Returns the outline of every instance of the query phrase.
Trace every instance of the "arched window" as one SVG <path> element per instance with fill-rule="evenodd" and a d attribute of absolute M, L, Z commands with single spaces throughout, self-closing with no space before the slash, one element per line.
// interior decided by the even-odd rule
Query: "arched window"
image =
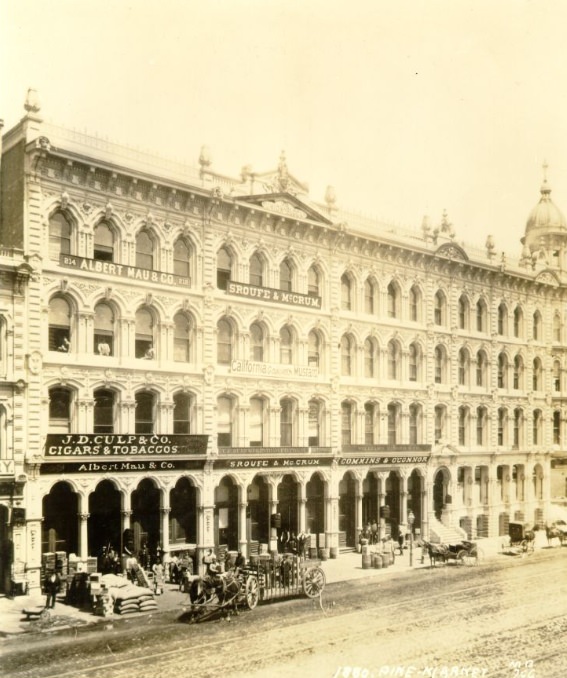
<path fill-rule="evenodd" d="M 414 285 L 410 288 L 409 297 L 409 320 L 416 322 L 420 320 L 421 300 L 421 292 L 418 286 Z"/>
<path fill-rule="evenodd" d="M 503 303 L 501 303 L 498 308 L 498 317 L 497 321 L 498 327 L 497 326 L 498 334 L 503 336 L 508 334 L 507 326 L 508 318 L 508 313 L 506 305 Z"/>
<path fill-rule="evenodd" d="M 149 310 L 143 308 L 136 311 L 135 324 L 136 329 L 135 340 L 135 357 L 139 359 L 155 359 L 154 334 L 154 320 L 152 314 Z"/>
<path fill-rule="evenodd" d="M 516 355 L 514 359 L 513 385 L 514 390 L 522 390 L 524 385 L 523 382 L 524 366 L 522 357 L 520 355 Z"/>
<path fill-rule="evenodd" d="M 553 411 L 553 445 L 561 445 L 561 412 L 557 411 Z"/>
<path fill-rule="evenodd" d="M 388 379 L 392 380 L 396 380 L 400 379 L 400 348 L 398 343 L 394 340 L 390 340 L 388 344 L 387 350 L 388 360 Z"/>
<path fill-rule="evenodd" d="M 498 388 L 507 388 L 508 384 L 508 359 L 505 353 L 500 353 L 498 357 L 498 365 L 497 382 Z"/>
<path fill-rule="evenodd" d="M 280 289 L 284 291 L 291 292 L 293 289 L 293 266 L 291 262 L 286 257 L 280 264 Z"/>
<path fill-rule="evenodd" d="M 291 328 L 286 326 L 280 329 L 280 363 L 285 364 L 293 364 L 293 332 Z"/>
<path fill-rule="evenodd" d="M 265 340 L 263 328 L 257 323 L 255 323 L 250 326 L 250 360 L 258 362 L 264 362 L 264 354 Z"/>
<path fill-rule="evenodd" d="M 348 335 L 344 335 L 341 339 L 341 374 L 344 376 L 351 376 L 353 369 L 352 361 L 353 347 L 353 342 Z"/>
<path fill-rule="evenodd" d="M 555 360 L 553 364 L 553 389 L 556 393 L 561 391 L 561 366 L 559 361 Z"/>
<path fill-rule="evenodd" d="M 249 443 L 250 447 L 261 447 L 264 443 L 264 431 L 265 409 L 265 401 L 260 398 L 250 398 L 250 407 L 248 431 L 249 435 Z"/>
<path fill-rule="evenodd" d="M 401 408 L 399 403 L 389 403 L 387 408 L 388 430 L 388 445 L 393 446 L 399 443 Z"/>
<path fill-rule="evenodd" d="M 477 361 L 476 370 L 476 380 L 477 386 L 486 387 L 487 383 L 487 359 L 486 355 L 484 351 L 478 351 L 477 356 L 476 363 Z"/>
<path fill-rule="evenodd" d="M 112 309 L 107 303 L 100 303 L 95 306 L 94 313 L 94 331 L 93 344 L 95 353 L 104 356 L 110 356 L 114 355 L 114 314 Z"/>
<path fill-rule="evenodd" d="M 114 259 L 114 234 L 108 223 L 103 221 L 96 226 L 94 232 L 94 238 L 93 255 L 95 260 L 112 262 Z"/>
<path fill-rule="evenodd" d="M 415 445 L 416 444 L 420 444 L 422 440 L 422 421 L 423 417 L 422 414 L 423 410 L 421 405 L 414 403 L 412 403 L 409 408 L 409 444 Z"/>
<path fill-rule="evenodd" d="M 441 290 L 438 290 L 435 295 L 434 300 L 434 324 L 440 326 L 445 326 L 447 321 L 446 314 L 446 301 L 445 296 Z"/>
<path fill-rule="evenodd" d="M 174 361 L 179 362 L 191 362 L 191 322 L 188 316 L 184 312 L 179 312 L 174 317 Z"/>
<path fill-rule="evenodd" d="M 459 329 L 468 329 L 469 321 L 469 303 L 467 298 L 464 295 L 459 298 L 458 307 L 458 315 Z"/>
<path fill-rule="evenodd" d="M 308 402 L 308 445 L 312 447 L 319 447 L 322 443 L 322 427 L 321 423 L 323 411 L 323 408 L 320 401 L 313 399 Z"/>
<path fill-rule="evenodd" d="M 533 390 L 538 391 L 542 390 L 542 364 L 540 359 L 536 357 L 533 361 Z"/>
<path fill-rule="evenodd" d="M 488 328 L 487 315 L 487 307 L 484 299 L 478 299 L 476 306 L 476 328 L 478 332 L 486 332 Z"/>
<path fill-rule="evenodd" d="M 263 287 L 263 276 L 264 266 L 262 258 L 256 253 L 250 257 L 249 266 L 249 278 L 250 284 L 259 287 Z"/>
<path fill-rule="evenodd" d="M 94 434 L 113 434 L 115 423 L 115 393 L 108 389 L 99 389 L 94 392 L 94 403 L 93 418 L 94 422 L 93 431 Z"/>
<path fill-rule="evenodd" d="M 543 442 L 543 437 L 542 433 L 543 421 L 542 411 L 538 409 L 533 411 L 533 445 L 541 445 Z"/>
<path fill-rule="evenodd" d="M 516 408 L 514 411 L 513 444 L 513 449 L 519 449 L 522 444 L 523 446 L 523 429 L 524 423 L 523 412 L 520 408 Z"/>
<path fill-rule="evenodd" d="M 173 434 L 191 434 L 191 429 L 192 398 L 188 393 L 178 392 L 173 397 Z"/>
<path fill-rule="evenodd" d="M 293 446 L 295 443 L 295 428 L 296 410 L 295 401 L 285 398 L 280 400 L 280 446 Z"/>
<path fill-rule="evenodd" d="M 321 346 L 319 336 L 316 331 L 310 331 L 308 337 L 308 366 L 318 367 L 320 363 L 321 354 L 320 356 Z"/>
<path fill-rule="evenodd" d="M 173 260 L 174 274 L 186 279 L 190 282 L 191 278 L 191 249 L 184 238 L 178 238 L 174 244 L 173 253 Z"/>
<path fill-rule="evenodd" d="M 217 397 L 217 447 L 232 447 L 233 429 L 233 402 L 231 398 L 224 396 Z"/>
<path fill-rule="evenodd" d="M 227 249 L 223 247 L 217 252 L 217 289 L 227 290 L 228 283 L 231 279 L 232 263 L 232 258 Z"/>
<path fill-rule="evenodd" d="M 483 446 L 486 444 L 487 436 L 487 411 L 485 407 L 478 407 L 477 410 L 476 433 L 477 431 L 476 440 L 476 444 L 479 446 Z"/>
<path fill-rule="evenodd" d="M 377 425 L 378 419 L 376 415 L 377 409 L 376 404 L 368 402 L 364 404 L 365 430 L 365 444 L 372 445 L 377 443 Z"/>
<path fill-rule="evenodd" d="M 70 390 L 62 387 L 54 387 L 49 390 L 49 433 L 54 434 L 62 434 L 71 432 L 72 420 L 72 412 L 71 408 L 72 402 L 72 394 Z"/>
<path fill-rule="evenodd" d="M 313 264 L 308 271 L 308 295 L 313 297 L 317 297 L 321 296 L 321 291 L 320 287 L 321 283 L 321 277 L 319 271 Z"/>
<path fill-rule="evenodd" d="M 400 295 L 398 286 L 394 282 L 390 282 L 387 289 L 388 305 L 388 318 L 398 318 L 399 316 Z"/>
<path fill-rule="evenodd" d="M 367 378 L 373 378 L 375 375 L 375 352 L 374 343 L 371 338 L 366 338 L 364 345 L 364 376 Z"/>
<path fill-rule="evenodd" d="M 377 310 L 377 297 L 376 284 L 372 278 L 368 278 L 365 280 L 364 289 L 365 313 L 370 314 L 376 314 Z"/>
<path fill-rule="evenodd" d="M 434 427 L 435 443 L 438 444 L 445 439 L 447 423 L 446 421 L 447 417 L 447 411 L 445 405 L 436 405 L 434 411 Z"/>
<path fill-rule="evenodd" d="M 232 353 L 233 333 L 231 324 L 226 319 L 220 319 L 217 324 L 217 364 L 230 364 L 232 357 Z"/>
<path fill-rule="evenodd" d="M 503 446 L 507 444 L 508 412 L 506 408 L 502 407 L 498 409 L 498 421 L 497 438 L 497 442 L 498 446 Z"/>
<path fill-rule="evenodd" d="M 57 212 L 49 218 L 49 255 L 51 260 L 58 262 L 61 254 L 71 254 L 71 233 L 72 231 L 70 222 L 62 212 Z"/>
<path fill-rule="evenodd" d="M 141 391 L 135 394 L 135 434 L 150 434 L 154 433 L 155 407 L 155 396 L 151 392 L 145 391 Z"/>
<path fill-rule="evenodd" d="M 537 310 L 533 315 L 533 339 L 536 341 L 540 341 L 543 339 L 542 332 L 542 323 L 541 314 Z"/>
<path fill-rule="evenodd" d="M 523 338 L 523 314 L 522 310 L 520 306 L 516 306 L 514 313 L 514 337 L 519 338 Z"/>
<path fill-rule="evenodd" d="M 353 434 L 352 420 L 353 416 L 353 409 L 351 403 L 344 401 L 341 404 L 341 434 L 342 446 L 349 446 L 352 444 Z"/>
<path fill-rule="evenodd" d="M 447 365 L 447 355 L 446 350 L 443 345 L 439 345 L 435 347 L 434 357 L 435 359 L 435 383 L 446 383 Z"/>
<path fill-rule="evenodd" d="M 460 406 L 458 412 L 458 439 L 459 445 L 464 446 L 469 446 L 470 409 L 466 406 Z"/>
<path fill-rule="evenodd" d="M 63 297 L 55 296 L 50 300 L 49 305 L 48 321 L 49 327 L 49 351 L 69 352 L 71 348 L 71 311 L 69 303 Z"/>
<path fill-rule="evenodd" d="M 153 270 L 154 266 L 154 244 L 152 238 L 148 232 L 143 230 L 136 235 L 136 267 L 144 269 Z"/>
<path fill-rule="evenodd" d="M 412 343 L 409 348 L 409 380 L 416 382 L 420 380 L 421 354 L 420 346 L 415 343 Z"/>
<path fill-rule="evenodd" d="M 458 356 L 458 384 L 463 386 L 468 385 L 469 374 L 470 360 L 468 351 L 464 348 L 460 348 Z"/>
<path fill-rule="evenodd" d="M 341 276 L 341 308 L 344 310 L 352 310 L 352 285 L 349 277 L 346 273 Z"/>

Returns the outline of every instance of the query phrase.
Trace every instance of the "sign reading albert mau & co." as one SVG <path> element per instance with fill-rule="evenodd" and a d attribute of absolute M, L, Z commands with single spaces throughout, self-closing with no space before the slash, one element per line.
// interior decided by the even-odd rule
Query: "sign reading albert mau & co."
<path fill-rule="evenodd" d="M 206 454 L 208 435 L 158 434 L 65 434 L 61 435 L 47 434 L 44 458 L 50 461 L 56 460 L 88 457 L 107 458 L 165 458 Z"/>

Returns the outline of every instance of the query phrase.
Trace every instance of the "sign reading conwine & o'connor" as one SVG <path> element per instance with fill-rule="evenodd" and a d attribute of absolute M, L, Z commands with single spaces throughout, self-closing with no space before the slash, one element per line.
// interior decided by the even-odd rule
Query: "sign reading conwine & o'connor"
<path fill-rule="evenodd" d="M 132 280 L 166 284 L 186 287 L 191 285 L 190 279 L 170 273 L 150 270 L 111 262 L 91 259 L 61 253 L 59 262 L 61 266 L 98 274 L 103 274 L 125 278 Z"/>
<path fill-rule="evenodd" d="M 244 360 L 233 360 L 230 364 L 230 371 L 235 373 L 276 377 L 317 377 L 319 372 L 317 367 L 309 366 L 299 366 L 288 364 L 274 364 Z"/>
<path fill-rule="evenodd" d="M 62 435 L 48 434 L 46 438 L 45 456 L 46 460 L 60 460 L 64 458 L 93 457 L 105 458 L 150 457 L 177 457 L 185 455 L 205 454 L 207 449 L 208 435 L 158 434 L 66 434 Z"/>
<path fill-rule="evenodd" d="M 257 287 L 249 284 L 229 281 L 227 287 L 227 293 L 233 295 L 267 301 L 296 306 L 302 306 L 321 309 L 321 297 L 301 294 L 296 292 L 290 292 L 271 288 Z"/>

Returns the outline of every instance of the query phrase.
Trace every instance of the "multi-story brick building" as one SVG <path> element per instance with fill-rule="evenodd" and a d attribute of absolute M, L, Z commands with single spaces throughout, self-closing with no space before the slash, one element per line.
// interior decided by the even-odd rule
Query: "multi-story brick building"
<path fill-rule="evenodd" d="M 437 228 L 425 218 L 421 229 L 410 232 L 339 210 L 332 189 L 320 205 L 308 198 L 307 187 L 289 173 L 283 155 L 276 170 L 262 175 L 245 168 L 241 177 L 230 178 L 214 172 L 205 148 L 196 170 L 43 122 L 31 91 L 24 118 L 3 136 L 0 273 L 6 283 L 0 295 L 0 462 L 4 540 L 32 572 L 39 571 L 42 552 L 63 551 L 87 557 L 109 543 L 122 549 L 125 531 L 130 529 L 135 550 L 146 542 L 152 551 L 222 546 L 250 553 L 262 544 L 275 548 L 275 513 L 286 530 L 312 532 L 332 558 L 355 543 L 361 526 L 376 519 L 384 531 L 406 525 L 411 511 L 420 534 L 442 534 L 443 524 L 463 529 L 471 537 L 505 535 L 509 519 L 542 524 L 549 504 L 550 456 L 562 444 L 565 353 L 563 345 L 567 229 L 544 180 L 540 201 L 529 217 L 519 260 L 496 253 L 490 239 L 483 250 L 459 244 L 445 215 Z"/>

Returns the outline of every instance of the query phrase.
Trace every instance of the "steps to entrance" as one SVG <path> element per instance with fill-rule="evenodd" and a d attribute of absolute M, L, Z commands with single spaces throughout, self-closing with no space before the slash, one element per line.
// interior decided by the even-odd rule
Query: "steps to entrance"
<path fill-rule="evenodd" d="M 430 540 L 432 543 L 455 544 L 467 539 L 467 535 L 465 531 L 460 528 L 445 525 L 436 519 L 431 519 L 429 525 Z"/>

